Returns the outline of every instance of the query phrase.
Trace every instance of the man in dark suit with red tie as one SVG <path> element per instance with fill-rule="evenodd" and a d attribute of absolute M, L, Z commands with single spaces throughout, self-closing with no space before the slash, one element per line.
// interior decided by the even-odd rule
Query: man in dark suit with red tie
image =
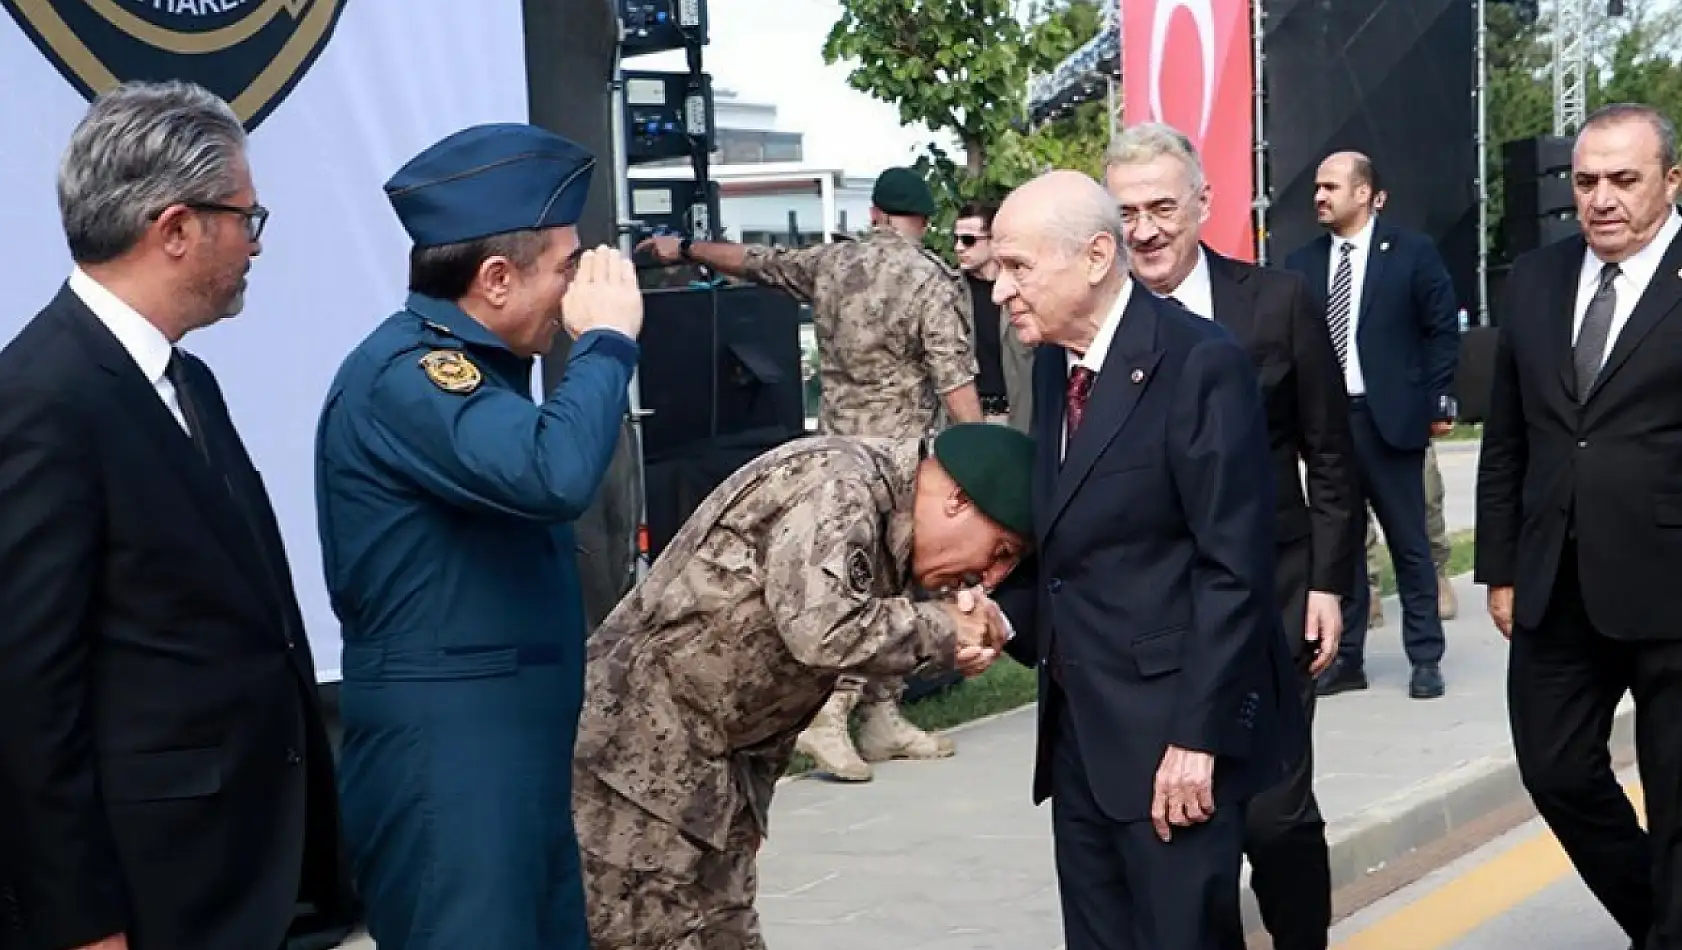
<path fill-rule="evenodd" d="M 1050 797 L 1068 950 L 1232 950 L 1244 946 L 1238 905 L 1246 800 L 1282 779 L 1301 751 L 1301 715 L 1294 672 L 1274 597 L 1274 487 L 1265 416 L 1250 357 L 1222 327 L 1159 301 L 1129 279 L 1119 211 L 1099 184 L 1076 172 L 1052 172 L 1014 191 L 995 219 L 993 235 L 1001 270 L 994 295 L 1026 342 L 1040 344 L 1036 357 L 1036 554 L 997 594 L 1013 633 L 1011 656 L 1041 669 L 1040 739 L 1034 786 L 1036 802 Z"/>
<path fill-rule="evenodd" d="M 1573 152 L 1573 183 L 1582 233 L 1518 258 L 1497 314 L 1499 333 L 1478 477 L 1476 579 L 1488 586 L 1489 612 L 1509 640 L 1508 703 L 1517 762 L 1530 796 L 1587 885 L 1631 938 L 1636 950 L 1682 950 L 1682 587 L 1676 580 L 1682 561 L 1682 218 L 1675 206 L 1682 179 L 1675 126 L 1648 105 L 1608 105 L 1584 121 Z M 1635 698 L 1637 755 L 1646 801 L 1646 831 L 1613 773 L 1607 746 L 1616 708 L 1627 691 Z"/>
<path fill-rule="evenodd" d="M 208 366 L 176 346 L 187 333 L 237 313 L 268 213 L 257 203 L 240 122 L 227 104 L 195 85 L 136 83 L 99 96 L 72 136 L 59 174 L 59 200 L 74 268 L 64 288 L 0 354 L 0 659 L 0 892 L 13 892 L 0 920 L 18 950 L 270 950 L 337 947 L 353 909 L 341 848 L 331 752 L 315 692 L 314 667 L 273 511 Z"/>

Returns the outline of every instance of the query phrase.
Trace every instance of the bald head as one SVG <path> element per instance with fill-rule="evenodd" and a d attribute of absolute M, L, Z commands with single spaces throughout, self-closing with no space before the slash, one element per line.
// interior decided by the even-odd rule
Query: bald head
<path fill-rule="evenodd" d="M 1376 172 L 1369 157 L 1357 151 L 1341 151 L 1329 155 L 1319 166 L 1316 176 L 1315 200 L 1317 219 L 1321 226 L 1341 237 L 1351 237 L 1365 228 L 1373 213 L 1374 197 L 1377 192 Z"/>
<path fill-rule="evenodd" d="M 1083 351 L 1121 290 L 1126 274 L 1120 213 L 1113 199 L 1094 179 L 1074 171 L 1060 170 L 1046 173 L 1012 191 L 996 215 L 992 231 L 995 257 L 1001 268 L 993 299 L 1008 312 L 1019 338 L 1031 345 L 1044 341 Z"/>
<path fill-rule="evenodd" d="M 1096 235 L 1107 233 L 1119 246 L 1121 239 L 1121 218 L 1114 200 L 1097 181 L 1079 172 L 1067 170 L 1053 170 L 1033 179 L 1013 191 L 1002 206 L 996 220 L 1009 214 L 1017 217 L 1026 227 L 1062 242 L 1071 251 L 1078 250 Z"/>

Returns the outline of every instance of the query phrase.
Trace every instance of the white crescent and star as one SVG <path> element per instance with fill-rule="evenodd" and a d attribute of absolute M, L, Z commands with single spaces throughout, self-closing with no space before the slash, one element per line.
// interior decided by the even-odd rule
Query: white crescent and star
<path fill-rule="evenodd" d="M 1202 101 L 1197 127 L 1197 143 L 1199 147 L 1207 134 L 1213 106 L 1215 79 L 1215 29 L 1213 0 L 1156 0 L 1152 20 L 1148 79 L 1150 104 L 1153 116 L 1160 122 L 1163 118 L 1161 78 L 1168 35 L 1168 27 L 1176 11 L 1182 9 L 1189 13 L 1197 34 L 1202 71 Z"/>

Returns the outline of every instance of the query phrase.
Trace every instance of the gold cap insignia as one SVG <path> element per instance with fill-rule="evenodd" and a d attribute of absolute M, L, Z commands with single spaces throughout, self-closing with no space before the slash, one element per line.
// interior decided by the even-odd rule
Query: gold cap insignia
<path fill-rule="evenodd" d="M 483 378 L 480 370 L 458 350 L 434 350 L 422 357 L 419 363 L 430 380 L 441 389 L 449 393 L 468 394 L 477 389 Z"/>

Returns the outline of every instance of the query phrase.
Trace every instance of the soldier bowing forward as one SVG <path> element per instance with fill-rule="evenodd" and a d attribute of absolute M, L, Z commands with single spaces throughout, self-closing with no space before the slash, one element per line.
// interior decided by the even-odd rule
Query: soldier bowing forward
<path fill-rule="evenodd" d="M 814 437 L 773 450 L 741 469 L 707 498 L 652 567 L 647 579 L 611 613 L 589 643 L 585 704 L 575 756 L 574 800 L 594 950 L 739 950 L 763 947 L 754 910 L 755 854 L 766 833 L 773 788 L 790 760 L 796 739 L 826 701 L 841 674 L 902 675 L 930 663 L 974 675 L 986 668 L 1005 637 L 997 612 L 960 602 L 913 600 L 910 589 L 953 590 L 978 580 L 990 590 L 1015 567 L 1031 535 L 1032 440 L 1015 430 L 981 423 L 955 426 L 933 440 Z"/>

